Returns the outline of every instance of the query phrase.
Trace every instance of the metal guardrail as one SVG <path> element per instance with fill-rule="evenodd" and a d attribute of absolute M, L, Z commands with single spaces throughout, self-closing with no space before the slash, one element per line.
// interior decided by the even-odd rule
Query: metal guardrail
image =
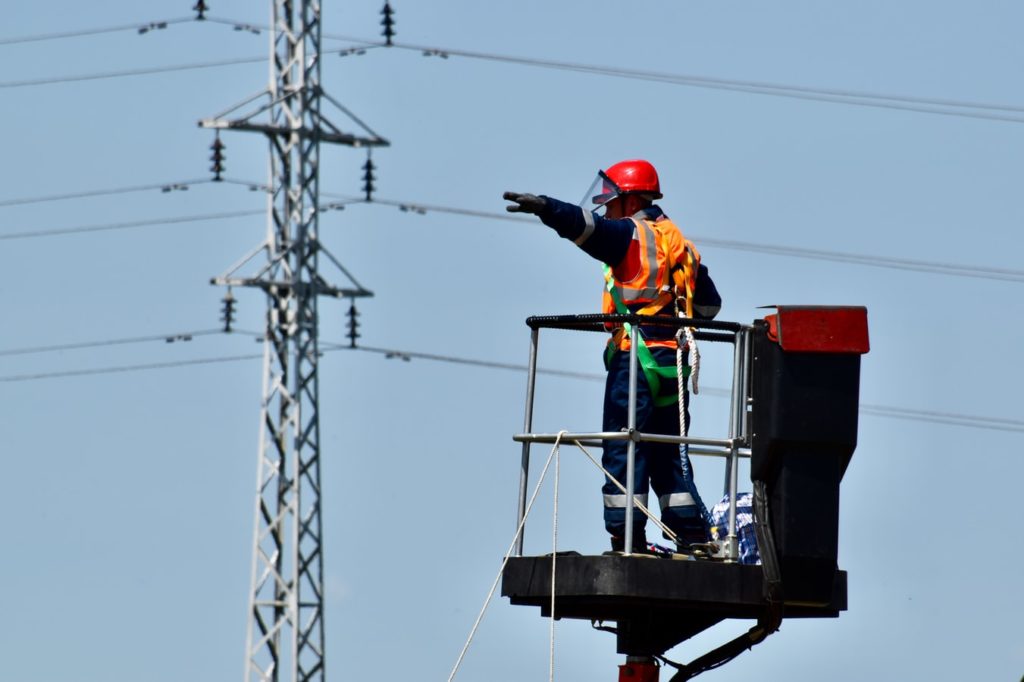
<path fill-rule="evenodd" d="M 727 538 L 719 557 L 729 561 L 737 561 L 738 545 L 736 533 L 736 500 L 738 489 L 739 457 L 750 457 L 749 409 L 750 403 L 751 326 L 734 323 L 661 316 L 588 314 L 574 315 L 529 317 L 526 321 L 531 330 L 524 426 L 523 433 L 513 435 L 513 441 L 522 443 L 521 474 L 519 488 L 517 527 L 523 522 L 526 510 L 527 489 L 531 443 L 555 444 L 558 434 L 532 432 L 538 350 L 540 330 L 546 328 L 579 331 L 607 332 L 610 326 L 630 323 L 630 366 L 627 428 L 619 432 L 597 432 L 561 433 L 561 442 L 577 442 L 596 447 L 608 440 L 626 440 L 628 444 L 626 490 L 635 490 L 635 449 L 638 442 L 687 444 L 689 454 L 696 455 L 725 457 L 727 461 L 724 487 L 730 501 Z M 637 363 L 636 354 L 638 328 L 640 324 L 676 328 L 693 327 L 697 340 L 730 343 L 734 346 L 728 437 L 719 439 L 675 436 L 639 432 L 636 428 Z M 628 494 L 625 512 L 625 553 L 630 554 L 632 546 L 634 503 L 633 494 Z M 515 555 L 522 557 L 525 529 L 516 542 Z"/>

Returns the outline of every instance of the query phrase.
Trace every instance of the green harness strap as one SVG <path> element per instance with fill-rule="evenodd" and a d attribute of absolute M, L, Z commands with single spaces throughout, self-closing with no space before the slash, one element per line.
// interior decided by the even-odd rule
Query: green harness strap
<path fill-rule="evenodd" d="M 669 379 L 677 378 L 676 365 L 670 365 L 662 366 L 658 364 L 638 328 L 637 339 L 637 357 L 643 372 L 647 380 L 655 406 L 660 407 L 678 403 L 678 386 L 676 392 L 670 395 L 660 396 L 662 378 Z M 606 287 L 615 305 L 616 311 L 620 314 L 627 315 L 632 313 L 623 302 L 614 285 L 614 278 L 610 267 L 605 263 L 604 270 L 606 282 Z M 616 349 L 613 340 L 610 340 L 606 350 L 605 362 L 609 365 Z M 631 336 L 631 326 L 630 322 L 624 322 L 623 327 L 626 334 Z M 686 365 L 683 369 L 683 380 L 690 376 L 690 367 Z"/>

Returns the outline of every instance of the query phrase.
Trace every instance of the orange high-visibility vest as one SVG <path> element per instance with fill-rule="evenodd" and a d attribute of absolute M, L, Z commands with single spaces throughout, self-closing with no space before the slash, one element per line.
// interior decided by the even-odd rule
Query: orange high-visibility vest
<path fill-rule="evenodd" d="M 675 315 L 674 301 L 678 300 L 681 311 L 688 317 L 693 317 L 693 297 L 700 261 L 700 255 L 693 243 L 686 239 L 676 225 L 663 215 L 656 220 L 632 218 L 635 223 L 633 241 L 625 258 L 614 268 L 606 269 L 606 285 L 610 277 L 618 296 L 629 312 L 644 315 Z M 644 338 L 648 347 L 676 348 L 675 330 L 665 326 L 665 338 Z M 611 345 L 620 350 L 629 350 L 629 337 L 621 326 L 612 327 L 613 334 Z M 612 314 L 623 311 L 617 310 L 614 298 L 605 286 L 602 305 L 603 314 Z"/>

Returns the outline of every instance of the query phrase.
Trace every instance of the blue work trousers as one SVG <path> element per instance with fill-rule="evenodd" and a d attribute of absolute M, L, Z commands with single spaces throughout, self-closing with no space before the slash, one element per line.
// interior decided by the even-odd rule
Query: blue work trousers
<path fill-rule="evenodd" d="M 635 449 L 635 480 L 634 495 L 648 507 L 648 492 L 651 487 L 658 498 L 662 522 L 675 533 L 683 544 L 707 541 L 708 514 L 696 488 L 686 445 L 638 442 Z M 628 423 L 629 351 L 616 351 L 609 361 L 604 406 L 603 430 L 615 432 L 625 430 Z M 674 402 L 662 407 L 655 407 L 647 380 L 638 364 L 637 368 L 636 429 L 642 432 L 679 436 L 680 431 L 678 403 Z M 628 497 L 609 480 L 602 486 L 605 527 L 612 536 L 625 537 L 625 508 Z M 623 440 L 605 440 L 602 461 L 606 470 L 625 487 L 627 483 L 627 462 L 628 442 Z M 634 544 L 639 544 L 645 536 L 646 516 L 634 506 L 633 525 Z M 659 365 L 675 365 L 675 349 L 652 348 L 651 352 Z M 676 380 L 662 378 L 660 394 L 675 394 Z M 689 424 L 688 391 L 683 386 L 683 398 Z"/>

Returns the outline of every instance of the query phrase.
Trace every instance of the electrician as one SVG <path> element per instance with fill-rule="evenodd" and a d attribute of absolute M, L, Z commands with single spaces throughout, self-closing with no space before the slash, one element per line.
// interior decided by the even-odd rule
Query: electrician
<path fill-rule="evenodd" d="M 626 160 L 600 171 L 580 207 L 543 195 L 504 192 L 508 212 L 530 213 L 606 266 L 603 312 L 675 316 L 677 309 L 690 318 L 711 319 L 718 313 L 722 301 L 706 267 L 700 263 L 699 252 L 654 202 L 662 197 L 657 170 L 645 160 Z M 678 536 L 678 549 L 685 552 L 690 544 L 707 541 L 708 514 L 696 488 L 686 445 L 637 442 L 635 450 L 635 498 L 646 505 L 649 485 L 658 497 L 662 522 Z M 673 435 L 680 433 L 676 363 L 676 327 L 641 324 L 639 331 L 636 429 L 643 432 Z M 620 325 L 614 328 L 605 356 L 607 375 L 604 403 L 603 431 L 616 433 L 628 427 L 629 332 Z M 603 486 L 604 518 L 613 551 L 624 551 L 626 495 L 607 479 Z M 605 440 L 602 461 L 606 470 L 625 486 L 628 443 L 623 440 Z M 638 512 L 633 515 L 633 552 L 649 553 L 645 533 L 646 517 Z M 682 398 L 688 424 L 688 391 L 683 377 Z"/>

